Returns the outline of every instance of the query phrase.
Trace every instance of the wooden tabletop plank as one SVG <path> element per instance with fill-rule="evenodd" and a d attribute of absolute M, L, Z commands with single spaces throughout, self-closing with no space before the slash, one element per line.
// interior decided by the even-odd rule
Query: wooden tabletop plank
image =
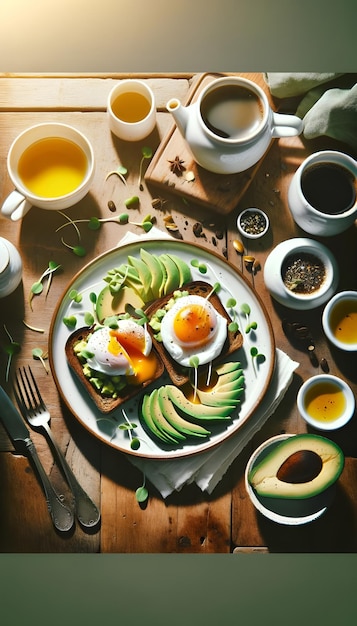
<path fill-rule="evenodd" d="M 73 110 L 88 111 L 106 111 L 107 98 L 112 88 L 122 77 L 107 76 L 91 78 L 49 77 L 45 79 L 36 77 L 9 78 L 0 76 L 0 111 L 69 111 Z M 177 78 L 153 77 L 139 77 L 154 90 L 157 110 L 165 109 L 167 101 L 172 97 L 184 99 L 192 79 L 188 77 Z"/>

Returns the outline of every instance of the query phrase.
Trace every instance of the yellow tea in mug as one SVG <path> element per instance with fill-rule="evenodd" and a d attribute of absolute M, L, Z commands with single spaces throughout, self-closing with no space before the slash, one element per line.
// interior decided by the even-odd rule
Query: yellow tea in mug
<path fill-rule="evenodd" d="M 24 185 L 32 194 L 45 198 L 54 198 L 63 196 L 72 192 L 81 184 L 86 174 L 88 165 L 86 156 L 82 149 L 70 140 L 58 137 L 50 137 L 38 141 L 29 146 L 20 157 L 18 165 L 18 173 Z"/>
<path fill-rule="evenodd" d="M 123 92 L 115 98 L 112 104 L 112 110 L 117 118 L 127 123 L 136 123 L 144 119 L 149 114 L 151 107 L 149 100 L 142 94 L 134 92 Z"/>
<path fill-rule="evenodd" d="M 357 342 L 357 300 L 351 300 L 341 300 L 341 302 L 337 303 L 332 312 L 331 317 L 331 326 L 334 335 L 341 343 L 352 344 Z"/>
<path fill-rule="evenodd" d="M 335 384 L 328 382 L 322 382 L 310 388 L 306 393 L 305 406 L 306 410 L 315 420 L 325 422 L 330 422 L 339 418 L 343 413 L 346 407 L 346 400 L 343 391 Z"/>

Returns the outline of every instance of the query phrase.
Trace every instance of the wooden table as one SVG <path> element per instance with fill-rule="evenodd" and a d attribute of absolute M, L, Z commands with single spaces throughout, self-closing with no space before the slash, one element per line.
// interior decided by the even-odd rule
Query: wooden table
<path fill-rule="evenodd" d="M 346 460 L 334 503 L 324 516 L 312 524 L 295 528 L 276 525 L 257 514 L 245 492 L 244 469 L 250 454 L 263 440 L 283 432 L 300 433 L 307 430 L 296 409 L 296 394 L 303 380 L 320 371 L 319 359 L 327 358 L 331 374 L 342 375 L 357 392 L 356 357 L 337 354 L 328 345 L 321 328 L 321 309 L 297 312 L 275 304 L 265 288 L 261 269 L 254 277 L 254 286 L 266 305 L 273 327 L 277 346 L 300 364 L 287 393 L 277 411 L 233 463 L 210 496 L 191 485 L 165 499 L 149 484 L 149 501 L 141 508 L 135 500 L 135 490 L 142 482 L 142 473 L 130 464 L 124 455 L 99 441 L 81 426 L 61 401 L 51 373 L 47 374 L 40 361 L 34 361 L 32 351 L 36 346 L 47 352 L 48 330 L 56 303 L 72 276 L 97 255 L 115 246 L 128 229 L 139 232 L 136 226 L 105 226 L 99 231 L 82 230 L 82 243 L 88 251 L 85 258 L 77 257 L 61 243 L 61 233 L 55 231 L 63 222 L 62 215 L 33 208 L 23 221 L 14 223 L 0 216 L 0 234 L 17 245 L 23 260 L 23 283 L 15 292 L 0 302 L 0 383 L 13 395 L 5 379 L 8 338 L 4 327 L 22 347 L 10 367 L 31 364 L 52 414 L 52 429 L 74 472 L 102 511 L 101 528 L 87 534 L 77 525 L 69 536 L 63 537 L 54 531 L 39 484 L 26 458 L 16 454 L 4 431 L 0 429 L 0 551 L 30 553 L 221 553 L 254 551 L 273 552 L 355 552 L 357 548 L 357 429 L 355 415 L 348 426 L 330 435 L 344 449 Z M 6 168 L 6 157 L 12 140 L 24 129 L 36 123 L 52 120 L 71 124 L 85 133 L 92 143 L 97 156 L 96 174 L 90 194 L 68 212 L 74 218 L 110 215 L 107 203 L 113 199 L 119 211 L 125 198 L 137 194 L 137 175 L 141 146 L 114 141 L 108 129 L 105 110 L 107 93 L 122 75 L 4 76 L 0 79 L 0 192 L 2 202 L 12 188 Z M 283 239 L 304 234 L 294 223 L 287 206 L 287 191 L 293 173 L 308 153 L 327 147 L 350 150 L 326 139 L 306 142 L 300 137 L 274 141 L 248 189 L 233 212 L 225 217 L 182 202 L 180 198 L 166 194 L 165 210 L 152 208 L 153 191 L 145 184 L 138 215 L 155 214 L 158 227 L 165 231 L 165 215 L 171 214 L 185 240 L 197 243 L 227 258 L 240 270 L 240 259 L 231 243 L 237 238 L 236 215 L 243 207 L 256 206 L 266 210 L 271 220 L 270 235 L 245 251 L 259 259 L 262 269 L 269 251 Z M 172 125 L 172 119 L 165 109 L 166 100 L 175 96 L 185 102 L 197 75 L 182 74 L 169 76 L 157 75 L 142 76 L 154 90 L 157 103 L 157 129 L 150 138 L 150 146 L 155 150 Z M 324 241 L 335 254 L 341 269 L 340 288 L 357 289 L 357 230 L 352 226 L 345 234 Z M 283 318 L 308 325 L 315 339 L 317 364 L 313 364 L 305 350 L 291 342 L 282 329 Z M 48 297 L 36 297 L 30 310 L 28 296 L 32 283 L 39 278 L 51 259 L 63 266 L 54 277 Z M 30 431 L 41 458 L 56 487 L 66 495 L 66 487 L 43 435 Z M 121 161 L 129 170 L 127 188 L 114 176 L 105 181 L 105 175 Z M 202 233 L 198 240 L 191 227 L 197 222 L 202 223 Z M 33 332 L 22 321 L 44 329 L 44 333 Z M 246 75 L 263 85 L 262 75 Z M 252 281 L 252 275 L 243 267 L 244 274 Z"/>

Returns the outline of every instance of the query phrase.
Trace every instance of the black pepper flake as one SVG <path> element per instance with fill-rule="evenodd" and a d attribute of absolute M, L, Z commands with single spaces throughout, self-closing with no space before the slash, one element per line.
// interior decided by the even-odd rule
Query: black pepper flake
<path fill-rule="evenodd" d="M 326 271 L 323 262 L 314 255 L 306 253 L 307 254 L 291 255 L 288 256 L 282 268 L 282 278 L 285 285 L 289 290 L 299 293 L 309 294 L 319 289 L 325 279 Z"/>
<path fill-rule="evenodd" d="M 250 211 L 243 215 L 240 220 L 240 224 L 245 233 L 253 235 L 258 235 L 264 231 L 266 227 L 266 219 L 262 214 L 258 212 Z"/>

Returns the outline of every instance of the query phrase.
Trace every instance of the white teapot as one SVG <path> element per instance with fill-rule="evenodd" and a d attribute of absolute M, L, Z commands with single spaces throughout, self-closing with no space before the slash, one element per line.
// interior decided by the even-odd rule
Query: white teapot
<path fill-rule="evenodd" d="M 233 174 L 247 170 L 259 161 L 267 151 L 272 138 L 299 135 L 303 129 L 303 121 L 295 115 L 278 114 L 272 111 L 265 93 L 257 84 L 245 78 L 232 76 L 215 79 L 203 89 L 196 102 L 184 108 L 176 97 L 168 101 L 166 108 L 173 116 L 177 126 L 188 145 L 195 161 L 205 169 L 220 174 Z"/>

